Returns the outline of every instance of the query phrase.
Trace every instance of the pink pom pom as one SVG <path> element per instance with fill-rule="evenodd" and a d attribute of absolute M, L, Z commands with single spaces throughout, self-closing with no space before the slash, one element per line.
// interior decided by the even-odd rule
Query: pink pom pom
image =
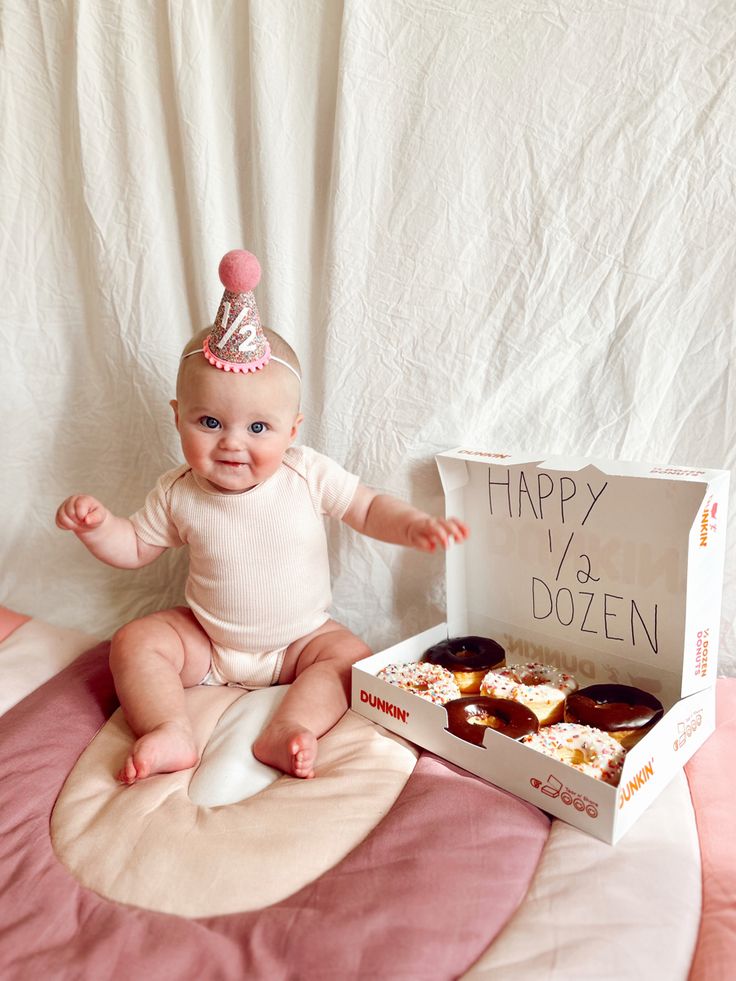
<path fill-rule="evenodd" d="M 225 254 L 219 265 L 219 277 L 226 290 L 233 293 L 239 293 L 248 292 L 254 289 L 260 281 L 261 273 L 260 265 L 255 255 L 244 250 L 232 250 Z"/>

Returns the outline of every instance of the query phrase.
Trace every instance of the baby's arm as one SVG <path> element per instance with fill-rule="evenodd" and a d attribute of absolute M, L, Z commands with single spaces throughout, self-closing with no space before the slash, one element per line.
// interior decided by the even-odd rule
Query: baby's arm
<path fill-rule="evenodd" d="M 120 568 L 139 568 L 152 562 L 164 551 L 164 547 L 150 545 L 138 539 L 130 519 L 114 516 L 104 505 L 89 495 L 73 495 L 65 500 L 57 510 L 56 523 L 60 529 L 73 531 L 89 551 L 99 560 L 109 565 Z"/>
<path fill-rule="evenodd" d="M 458 519 L 434 517 L 402 501 L 385 494 L 380 494 L 360 484 L 343 519 L 351 527 L 361 533 L 380 540 L 425 551 L 434 551 L 438 546 L 446 550 L 452 541 L 463 542 L 469 535 L 469 528 Z"/>

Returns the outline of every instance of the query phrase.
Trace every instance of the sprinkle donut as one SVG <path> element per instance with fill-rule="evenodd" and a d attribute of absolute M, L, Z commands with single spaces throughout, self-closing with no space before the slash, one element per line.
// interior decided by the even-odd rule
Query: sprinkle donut
<path fill-rule="evenodd" d="M 480 687 L 481 694 L 499 698 L 507 698 L 521 702 L 531 709 L 537 716 L 541 725 L 549 725 L 562 720 L 565 698 L 578 688 L 577 681 L 570 675 L 550 666 L 537 662 L 529 662 L 521 664 L 508 666 L 493 670 L 484 677 Z"/>
<path fill-rule="evenodd" d="M 438 665 L 423 662 L 406 664 L 391 664 L 378 672 L 377 677 L 389 683 L 411 692 L 436 704 L 441 704 L 460 697 L 460 691 L 450 671 Z"/>
<path fill-rule="evenodd" d="M 448 731 L 459 738 L 482 747 L 486 728 L 491 728 L 513 739 L 519 739 L 523 736 L 537 731 L 539 727 L 538 719 L 532 711 L 520 702 L 507 699 L 500 699 L 476 695 L 453 700 L 445 704 L 448 720 Z"/>
<path fill-rule="evenodd" d="M 585 774 L 614 786 L 618 784 L 620 778 L 626 751 L 617 740 L 600 730 L 588 726 L 570 723 L 558 723 L 523 737 L 520 742 L 552 758 L 567 764 Z"/>
<path fill-rule="evenodd" d="M 505 665 L 505 649 L 493 639 L 477 636 L 462 636 L 443 641 L 431 647 L 424 653 L 422 660 L 445 667 L 452 672 L 463 695 L 477 694 L 483 679 L 489 670 Z"/>

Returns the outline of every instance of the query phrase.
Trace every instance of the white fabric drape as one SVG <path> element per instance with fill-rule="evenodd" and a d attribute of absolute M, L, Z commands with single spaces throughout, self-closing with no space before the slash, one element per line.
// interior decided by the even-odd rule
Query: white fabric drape
<path fill-rule="evenodd" d="M 444 505 L 432 454 L 460 443 L 483 450 L 528 449 L 732 469 L 736 452 L 734 378 L 736 20 L 730 5 L 708 0 L 536 3 L 471 0 L 124 0 L 1 0 L 0 97 L 0 250 L 2 277 L 2 601 L 25 612 L 104 635 L 130 617 L 181 600 L 184 557 L 173 553 L 137 573 L 107 569 L 53 526 L 55 507 L 71 491 L 93 492 L 120 515 L 134 511 L 160 472 L 181 460 L 170 410 L 178 353 L 193 331 L 213 318 L 220 297 L 217 261 L 231 247 L 246 247 L 258 254 L 265 272 L 257 296 L 264 321 L 284 334 L 301 354 L 305 371 L 304 440 L 377 486 L 435 511 Z M 366 540 L 339 526 L 330 531 L 337 615 L 377 648 L 443 619 L 443 562 Z M 721 670 L 736 672 L 733 534 L 727 562 Z"/>

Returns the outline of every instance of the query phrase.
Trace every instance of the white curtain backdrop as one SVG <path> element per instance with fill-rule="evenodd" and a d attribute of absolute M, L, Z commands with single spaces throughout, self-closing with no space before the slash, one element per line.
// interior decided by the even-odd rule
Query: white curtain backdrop
<path fill-rule="evenodd" d="M 192 332 L 213 318 L 221 293 L 216 267 L 225 250 L 243 246 L 258 254 L 265 272 L 257 293 L 263 320 L 287 337 L 302 356 L 305 373 L 303 440 L 362 474 L 364 481 L 436 512 L 444 507 L 433 454 L 456 445 L 489 450 L 519 449 L 731 469 L 735 463 L 734 327 L 736 267 L 736 14 L 732 3 L 701 0 L 78 0 L 0 0 L 0 219 L 2 440 L 0 602 L 54 622 L 106 635 L 128 618 L 182 600 L 184 556 L 171 553 L 143 571 L 125 572 L 102 567 L 52 521 L 59 501 L 76 490 L 95 494 L 119 515 L 133 512 L 159 473 L 181 461 L 170 408 L 179 351 Z M 378 649 L 444 618 L 443 561 L 358 538 L 346 527 L 330 529 L 336 615 Z M 721 672 L 736 673 L 734 534 L 726 565 Z"/>

